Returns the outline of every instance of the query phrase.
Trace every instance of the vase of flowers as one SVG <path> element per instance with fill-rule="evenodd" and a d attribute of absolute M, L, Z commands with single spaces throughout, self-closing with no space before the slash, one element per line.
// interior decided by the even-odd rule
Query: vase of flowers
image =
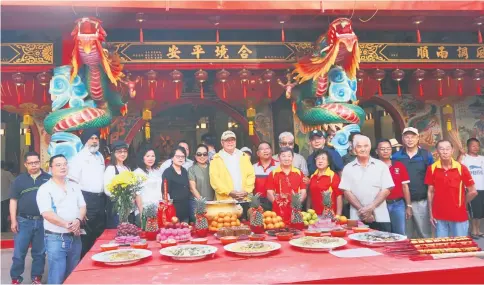
<path fill-rule="evenodd" d="M 112 179 L 111 183 L 107 185 L 107 189 L 111 195 L 111 199 L 114 203 L 114 210 L 118 212 L 119 218 L 119 224 L 128 223 L 128 217 L 134 208 L 135 194 L 141 190 L 142 183 L 147 179 L 143 176 L 135 173 L 131 171 L 124 171 L 117 175 Z"/>

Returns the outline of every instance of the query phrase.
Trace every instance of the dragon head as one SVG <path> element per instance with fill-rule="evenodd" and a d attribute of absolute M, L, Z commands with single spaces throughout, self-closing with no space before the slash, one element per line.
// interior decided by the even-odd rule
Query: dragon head
<path fill-rule="evenodd" d="M 71 34 L 74 38 L 75 41 L 78 41 L 79 45 L 83 48 L 85 53 L 89 54 L 91 50 L 92 42 L 95 41 L 104 42 L 107 34 L 101 25 L 102 21 L 98 19 L 89 17 L 79 18 L 75 23 L 75 26 Z"/>
<path fill-rule="evenodd" d="M 353 31 L 351 21 L 346 18 L 339 18 L 331 23 L 328 30 L 327 35 L 327 39 L 328 45 L 334 45 L 340 49 L 344 47 L 347 51 L 351 53 L 358 41 L 357 37 Z"/>

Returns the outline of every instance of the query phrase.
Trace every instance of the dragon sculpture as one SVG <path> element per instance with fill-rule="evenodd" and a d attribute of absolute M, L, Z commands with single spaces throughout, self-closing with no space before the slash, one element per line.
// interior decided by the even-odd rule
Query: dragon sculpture
<path fill-rule="evenodd" d="M 350 19 L 340 18 L 330 24 L 328 32 L 319 37 L 316 43 L 316 49 L 312 54 L 300 59 L 295 65 L 295 83 L 289 80 L 284 86 L 286 90 L 286 97 L 294 99 L 293 110 L 304 126 L 306 130 L 319 128 L 325 131 L 331 130 L 336 133 L 330 142 L 341 155 L 345 154 L 349 145 L 348 139 L 351 132 L 358 132 L 365 119 L 365 111 L 357 105 L 356 93 L 357 89 L 356 72 L 359 66 L 360 54 L 357 38 L 353 31 Z"/>
<path fill-rule="evenodd" d="M 60 66 L 54 69 L 54 75 L 51 80 L 49 92 L 52 99 L 52 112 L 44 119 L 44 125 L 46 132 L 52 135 L 48 151 L 50 155 L 62 153 L 69 158 L 76 154 L 82 146 L 79 137 L 69 132 L 78 131 L 89 128 L 99 128 L 103 130 L 102 135 L 107 135 L 107 128 L 111 123 L 113 117 L 127 112 L 126 106 L 123 102 L 119 93 L 114 90 L 111 85 L 117 86 L 123 77 L 122 66 L 117 55 L 108 53 L 102 45 L 105 41 L 106 33 L 101 26 L 101 21 L 94 18 L 82 18 L 77 20 L 72 35 L 75 43 L 72 58 L 71 65 Z"/>

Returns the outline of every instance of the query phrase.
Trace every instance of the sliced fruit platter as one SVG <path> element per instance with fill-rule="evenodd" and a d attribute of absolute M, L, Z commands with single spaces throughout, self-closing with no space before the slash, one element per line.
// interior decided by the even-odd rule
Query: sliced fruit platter
<path fill-rule="evenodd" d="M 297 247 L 304 250 L 313 251 L 327 251 L 344 246 L 348 243 L 345 239 L 336 237 L 318 237 L 306 236 L 301 238 L 290 240 L 290 245 Z"/>
<path fill-rule="evenodd" d="M 151 256 L 152 254 L 151 250 L 141 249 L 116 249 L 118 250 L 107 251 L 96 254 L 91 257 L 93 261 L 101 262 L 106 264 L 115 266 L 124 265 L 135 263 L 139 261 L 144 258 Z"/>
<path fill-rule="evenodd" d="M 361 233 L 355 233 L 348 236 L 349 239 L 359 242 L 364 245 L 371 246 L 384 246 L 388 245 L 392 243 L 401 242 L 407 240 L 407 237 L 403 235 L 386 232 L 376 231 Z"/>
<path fill-rule="evenodd" d="M 299 230 L 291 228 L 287 228 L 287 227 L 285 228 L 275 229 L 271 230 L 267 230 L 266 233 L 266 234 L 270 236 L 275 237 L 277 233 L 282 233 L 289 232 L 294 234 L 295 237 L 301 233 Z"/>
<path fill-rule="evenodd" d="M 229 244 L 224 246 L 224 249 L 229 252 L 242 256 L 259 256 L 266 255 L 281 248 L 280 244 L 275 242 L 261 241 L 244 241 L 242 242 L 237 242 Z"/>
<path fill-rule="evenodd" d="M 216 253 L 217 249 L 216 247 L 208 245 L 190 244 L 192 245 L 181 245 L 173 246 L 161 249 L 160 252 L 161 255 L 172 258 L 172 259 L 177 260 L 188 261 L 199 260 L 212 255 Z"/>

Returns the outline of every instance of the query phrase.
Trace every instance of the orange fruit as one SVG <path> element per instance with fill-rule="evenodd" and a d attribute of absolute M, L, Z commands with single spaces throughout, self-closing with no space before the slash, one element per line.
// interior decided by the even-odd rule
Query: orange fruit
<path fill-rule="evenodd" d="M 267 211 L 263 213 L 263 216 L 264 218 L 269 217 L 271 216 L 271 212 L 269 211 Z"/>
<path fill-rule="evenodd" d="M 281 222 L 279 223 L 281 228 L 284 228 L 285 226 L 284 222 Z"/>
<path fill-rule="evenodd" d="M 271 212 L 271 217 L 277 217 L 277 214 L 275 212 Z"/>
<path fill-rule="evenodd" d="M 272 218 L 270 217 L 268 217 L 264 219 L 264 222 L 268 224 L 272 223 Z"/>
<path fill-rule="evenodd" d="M 341 216 L 339 219 L 340 223 L 344 223 L 343 224 L 347 223 L 348 219 L 344 216 Z"/>
<path fill-rule="evenodd" d="M 267 229 L 274 229 L 274 225 L 272 224 L 268 224 L 267 227 Z"/>
<path fill-rule="evenodd" d="M 217 229 L 219 229 L 223 227 L 224 226 L 223 223 L 219 223 L 217 226 Z"/>
<path fill-rule="evenodd" d="M 230 222 L 224 222 L 223 225 L 225 227 L 230 227 L 231 226 Z"/>
<path fill-rule="evenodd" d="M 216 222 L 218 221 L 212 221 L 211 223 L 211 227 L 212 226 L 216 227 L 218 223 Z"/>
<path fill-rule="evenodd" d="M 226 216 L 223 218 L 224 222 L 230 222 L 230 217 L 228 216 Z"/>
<path fill-rule="evenodd" d="M 238 224 L 234 221 L 233 221 L 229 224 L 232 226 L 236 226 Z"/>
<path fill-rule="evenodd" d="M 236 226 L 240 226 L 241 222 L 240 224 L 240 220 L 237 219 L 236 222 Z"/>
<path fill-rule="evenodd" d="M 224 213 L 218 213 L 218 217 L 222 217 L 223 218 L 224 217 Z"/>
<path fill-rule="evenodd" d="M 232 219 L 237 219 L 237 214 L 233 213 L 231 216 Z"/>
<path fill-rule="evenodd" d="M 224 218 L 219 217 L 217 220 L 218 223 L 223 223 L 224 222 Z"/>
<path fill-rule="evenodd" d="M 276 220 L 277 222 L 281 222 L 282 221 L 282 217 L 278 216 L 277 215 Z"/>
<path fill-rule="evenodd" d="M 231 222 L 235 222 L 237 219 L 237 217 L 235 216 L 231 216 L 230 220 Z"/>

